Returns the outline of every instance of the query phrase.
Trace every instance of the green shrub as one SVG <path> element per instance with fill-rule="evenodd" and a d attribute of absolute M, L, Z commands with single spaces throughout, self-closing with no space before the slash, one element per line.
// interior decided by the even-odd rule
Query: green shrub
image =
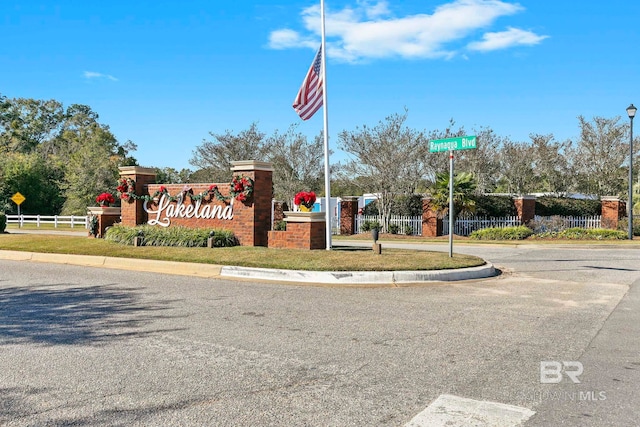
<path fill-rule="evenodd" d="M 4 233 L 6 229 L 7 221 L 6 215 L 4 212 L 0 212 L 0 233 Z"/>
<path fill-rule="evenodd" d="M 367 220 L 362 223 L 361 227 L 361 231 L 369 231 L 375 229 L 381 230 L 380 229 L 381 227 L 378 221 L 371 221 Z"/>
<path fill-rule="evenodd" d="M 413 235 L 413 230 L 411 226 L 409 225 L 405 225 L 404 232 L 405 235 L 409 236 Z"/>
<path fill-rule="evenodd" d="M 628 237 L 626 233 L 620 230 L 600 229 L 587 229 L 574 227 L 564 230 L 557 233 L 557 237 L 562 239 L 579 240 L 623 240 Z"/>
<path fill-rule="evenodd" d="M 498 217 L 513 216 L 517 215 L 517 211 L 515 205 L 511 196 L 502 196 L 492 195 L 488 195 L 474 196 L 473 198 L 476 204 L 476 210 L 475 215 L 479 216 L 494 217 Z"/>
<path fill-rule="evenodd" d="M 541 216 L 552 216 L 556 215 L 563 216 L 592 216 L 601 214 L 601 200 L 583 199 L 573 199 L 571 198 L 546 196 L 537 198 L 536 201 L 535 214 Z"/>
<path fill-rule="evenodd" d="M 514 227 L 494 227 L 477 230 L 471 233 L 470 239 L 481 240 L 523 240 L 532 235 L 533 231 L 529 228 L 525 226 L 516 226 Z"/>
<path fill-rule="evenodd" d="M 117 224 L 107 230 L 105 239 L 114 242 L 127 245 L 133 245 L 135 237 L 139 236 L 143 237 L 143 246 L 170 246 L 193 247 L 206 247 L 212 230 L 182 227 L 176 227 L 164 228 L 145 225 L 136 227 L 128 227 Z M 214 247 L 227 247 L 239 245 L 232 231 L 228 230 L 214 230 Z"/>
<path fill-rule="evenodd" d="M 389 233 L 394 234 L 398 234 L 400 227 L 396 224 L 392 224 L 390 225 L 389 226 Z"/>
<path fill-rule="evenodd" d="M 274 224 L 274 231 L 286 231 L 286 221 L 282 220 L 280 221 L 279 221 Z"/>
<path fill-rule="evenodd" d="M 634 216 L 633 223 L 633 235 L 636 236 L 640 236 L 640 218 Z M 618 230 L 621 230 L 626 232 L 628 238 L 628 218 L 624 218 L 619 221 L 618 226 Z"/>

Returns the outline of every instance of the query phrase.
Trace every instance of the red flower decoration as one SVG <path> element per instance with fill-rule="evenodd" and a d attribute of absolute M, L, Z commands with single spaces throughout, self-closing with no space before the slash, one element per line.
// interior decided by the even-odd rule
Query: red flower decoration
<path fill-rule="evenodd" d="M 308 208 L 312 208 L 315 203 L 316 199 L 316 195 L 314 191 L 307 192 L 301 191 L 295 195 L 294 200 L 294 205 L 302 205 Z"/>
<path fill-rule="evenodd" d="M 115 200 L 112 194 L 108 193 L 105 192 L 96 197 L 96 202 L 101 206 L 109 206 L 109 205 L 114 203 L 116 201 Z"/>

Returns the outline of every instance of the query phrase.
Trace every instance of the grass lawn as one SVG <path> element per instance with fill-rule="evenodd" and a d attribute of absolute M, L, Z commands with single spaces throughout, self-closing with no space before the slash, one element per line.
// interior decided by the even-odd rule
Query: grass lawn
<path fill-rule="evenodd" d="M 474 256 L 455 254 L 453 258 L 449 258 L 447 249 L 443 247 L 443 252 L 420 251 L 383 248 L 382 255 L 375 255 L 371 249 L 349 248 L 339 248 L 331 251 L 321 250 L 307 251 L 303 250 L 271 249 L 261 247 L 205 248 L 153 247 L 136 247 L 120 245 L 103 240 L 84 237 L 33 234 L 6 234 L 0 234 L 0 250 L 6 250 L 66 254 L 90 255 L 175 261 L 254 267 L 325 271 L 378 271 L 451 269 L 484 265 L 484 260 Z"/>

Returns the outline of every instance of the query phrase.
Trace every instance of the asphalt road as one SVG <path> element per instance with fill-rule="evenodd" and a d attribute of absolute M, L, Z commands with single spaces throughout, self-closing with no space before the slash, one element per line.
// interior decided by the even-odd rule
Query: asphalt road
<path fill-rule="evenodd" d="M 71 266 L 0 260 L 0 424 L 8 426 L 62 425 L 126 426 L 403 426 L 443 394 L 526 407 L 537 413 L 524 425 L 635 426 L 640 418 L 640 249 L 600 248 L 457 246 L 455 251 L 480 255 L 502 269 L 503 275 L 492 279 L 401 288 L 333 288 L 227 281 Z M 564 371 L 560 383 L 541 383 L 540 363 L 546 361 L 583 363 L 579 383 L 573 383 Z"/>

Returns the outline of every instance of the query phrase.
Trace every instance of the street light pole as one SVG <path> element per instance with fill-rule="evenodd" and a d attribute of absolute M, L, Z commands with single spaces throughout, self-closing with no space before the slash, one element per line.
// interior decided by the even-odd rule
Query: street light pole
<path fill-rule="evenodd" d="M 630 135 L 629 168 L 628 198 L 628 239 L 633 241 L 633 120 L 635 116 L 637 109 L 632 103 L 626 110 L 630 119 Z"/>

